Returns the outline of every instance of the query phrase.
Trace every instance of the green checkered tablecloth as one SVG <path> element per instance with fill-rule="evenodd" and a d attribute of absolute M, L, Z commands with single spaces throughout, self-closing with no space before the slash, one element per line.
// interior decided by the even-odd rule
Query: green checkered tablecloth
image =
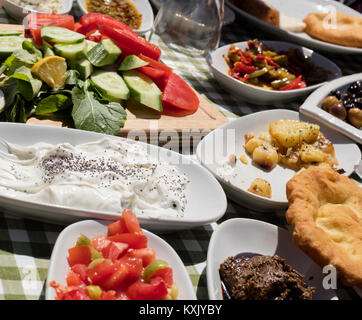
<path fill-rule="evenodd" d="M 8 213 L 0 213 L 0 299 L 44 299 L 47 270 L 52 249 L 59 234 L 65 226 L 50 224 L 16 217 Z M 288 228 L 285 218 L 285 212 L 278 212 L 265 214 L 252 211 L 229 201 L 226 213 L 222 219 L 210 225 L 180 232 L 169 233 L 160 235 L 176 250 L 186 267 L 194 286 L 197 298 L 203 300 L 208 299 L 206 277 L 206 265 L 208 244 L 213 231 L 224 220 L 237 217 L 252 218 L 275 224 L 281 227 Z M 256 106 L 233 99 L 216 81 L 203 58 L 191 57 L 179 54 L 171 50 L 156 36 L 151 39 L 162 48 L 162 60 L 170 66 L 199 92 L 203 94 L 220 107 L 230 120 L 236 117 L 271 108 L 285 108 L 297 110 L 304 100 L 302 99 L 290 103 L 265 106 Z M 265 34 L 251 26 L 247 25 L 240 17 L 236 16 L 236 21 L 232 24 L 223 27 L 222 37 L 220 45 L 256 38 L 263 40 L 282 40 Z M 362 72 L 362 56 L 335 55 L 328 53 L 323 53 L 340 67 L 344 75 Z M 340 299 L 359 299 L 354 290 L 339 285 L 337 292 Z M 0 8 L 0 23 L 17 23 L 8 17 L 4 11 Z M 81 14 L 76 6 L 72 10 L 73 15 L 77 17 Z"/>

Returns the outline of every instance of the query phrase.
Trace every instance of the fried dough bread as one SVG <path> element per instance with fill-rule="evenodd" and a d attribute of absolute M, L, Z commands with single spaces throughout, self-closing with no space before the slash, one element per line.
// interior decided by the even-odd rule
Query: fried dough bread
<path fill-rule="evenodd" d="M 305 32 L 312 37 L 324 41 L 344 46 L 355 47 L 362 47 L 362 19 L 358 17 L 346 14 L 342 12 L 336 12 L 334 17 L 334 13 L 309 13 L 303 21 L 306 25 Z"/>
<path fill-rule="evenodd" d="M 336 267 L 338 276 L 344 284 L 362 287 L 362 188 L 349 178 L 338 173 L 331 168 L 311 167 L 294 176 L 287 184 L 286 189 L 289 206 L 286 214 L 287 222 L 294 226 L 293 241 L 321 267 L 330 264 Z"/>

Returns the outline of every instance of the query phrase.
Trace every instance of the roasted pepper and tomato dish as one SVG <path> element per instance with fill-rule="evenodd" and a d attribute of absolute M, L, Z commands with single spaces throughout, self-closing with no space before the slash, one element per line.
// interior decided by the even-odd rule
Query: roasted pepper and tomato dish
<path fill-rule="evenodd" d="M 295 48 L 291 48 L 287 51 L 277 51 L 256 40 L 249 40 L 247 44 L 247 49 L 243 50 L 233 45 L 230 46 L 228 54 L 223 56 L 230 69 L 228 73 L 230 76 L 247 84 L 257 86 L 265 89 L 282 91 L 299 89 L 326 81 L 333 73 L 312 63 L 309 57 L 305 57 L 299 49 Z"/>

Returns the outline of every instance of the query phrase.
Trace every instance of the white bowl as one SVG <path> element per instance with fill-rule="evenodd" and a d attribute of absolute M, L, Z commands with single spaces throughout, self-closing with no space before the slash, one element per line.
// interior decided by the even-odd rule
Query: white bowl
<path fill-rule="evenodd" d="M 207 60 L 208 64 L 219 84 L 232 94 L 238 99 L 247 101 L 254 104 L 269 104 L 291 101 L 306 95 L 326 83 L 325 82 L 299 89 L 282 91 L 264 89 L 259 87 L 246 84 L 228 75 L 229 67 L 222 56 L 227 54 L 231 44 L 230 44 L 217 49 L 208 55 Z M 267 41 L 259 40 L 277 51 L 282 50 L 287 50 L 290 48 L 297 48 L 302 51 L 305 56 L 310 57 L 312 62 L 317 66 L 319 66 L 331 71 L 334 77 L 331 76 L 328 78 L 333 79 L 342 75 L 340 68 L 330 60 L 307 48 L 286 42 L 274 41 Z M 247 47 L 247 41 L 243 42 L 234 43 L 235 46 L 245 50 Z"/>
<path fill-rule="evenodd" d="M 212 235 L 209 244 L 207 256 L 207 270 L 206 268 L 208 292 L 210 300 L 222 300 L 221 283 L 219 273 L 220 264 L 225 261 L 228 257 L 243 253 L 251 253 L 265 255 L 272 255 L 276 254 L 285 259 L 288 264 L 305 276 L 304 280 L 310 285 L 317 288 L 312 300 L 336 300 L 338 299 L 334 290 L 330 289 L 324 289 L 322 283 L 325 276 L 322 272 L 321 268 L 315 263 L 297 247 L 293 244 L 292 235 L 286 230 L 265 222 L 251 219 L 237 218 L 228 220 L 219 225 Z"/>
<path fill-rule="evenodd" d="M 64 285 L 66 284 L 66 276 L 69 269 L 69 265 L 67 259 L 68 249 L 74 246 L 79 235 L 82 234 L 90 238 L 94 237 L 94 236 L 107 233 L 107 223 L 100 221 L 87 220 L 75 223 L 69 226 L 62 231 L 56 241 L 51 257 L 47 276 L 46 287 L 46 300 L 55 300 L 55 290 L 48 285 L 52 280 Z M 183 263 L 173 248 L 165 241 L 153 233 L 143 230 L 148 239 L 148 247 L 149 247 L 155 250 L 157 259 L 161 259 L 167 261 L 169 265 L 173 270 L 174 280 L 179 290 L 178 300 L 196 300 L 195 290 L 194 289 L 191 280 Z"/>
<path fill-rule="evenodd" d="M 161 231 L 165 231 L 189 228 L 208 224 L 216 221 L 224 215 L 227 205 L 226 195 L 220 185 L 211 173 L 190 158 L 170 150 L 138 141 L 127 139 L 129 143 L 141 144 L 151 156 L 165 161 L 175 166 L 191 180 L 186 188 L 187 203 L 183 217 L 149 216 L 137 216 L 143 228 Z M 0 193 L 0 208 L 4 211 L 27 218 L 56 223 L 65 225 L 76 221 L 93 218 L 93 219 L 112 220 L 119 218 L 120 214 L 114 212 L 83 209 L 60 205 L 49 204 L 33 201 L 25 201 Z M 110 136 L 88 131 L 50 126 L 0 122 L 0 137 L 8 142 L 22 146 L 30 145 L 40 142 L 55 144 L 67 142 L 74 145 L 95 141 L 106 138 L 113 139 L 125 139 L 120 137 Z"/>
<path fill-rule="evenodd" d="M 134 31 L 139 34 L 143 34 L 151 29 L 153 25 L 154 17 L 153 11 L 151 6 L 148 0 L 132 0 L 131 2 L 133 3 L 138 10 L 142 16 L 142 23 L 139 29 L 135 30 Z M 85 5 L 86 1 L 87 0 L 77 0 L 77 2 L 83 14 L 87 14 L 88 12 Z"/>
<path fill-rule="evenodd" d="M 337 118 L 321 108 L 321 102 L 331 91 L 342 87 L 358 80 L 362 80 L 362 73 L 347 76 L 331 81 L 311 94 L 300 107 L 299 110 L 301 113 L 306 115 L 316 120 L 321 122 L 327 126 L 340 132 L 344 134 L 358 143 L 362 145 L 362 130 L 351 125 L 344 121 Z"/>
<path fill-rule="evenodd" d="M 285 119 L 303 120 L 309 122 L 315 122 L 294 111 L 281 109 L 272 110 L 259 112 L 252 114 L 233 120 L 210 133 L 199 143 L 196 152 L 198 160 L 218 179 L 225 191 L 228 197 L 237 202 L 252 209 L 263 211 L 272 211 L 286 208 L 289 205 L 286 197 L 286 183 L 293 177 L 296 172 L 294 170 L 278 165 L 270 171 L 265 171 L 253 164 L 251 158 L 245 151 L 244 146 L 245 142 L 244 133 L 257 133 L 268 131 L 270 122 Z M 338 167 L 344 169 L 347 176 L 351 174 L 354 170 L 354 166 L 359 163 L 361 157 L 361 153 L 357 145 L 347 137 L 327 127 L 320 125 L 321 132 L 333 143 L 335 150 L 335 154 L 339 164 Z M 272 198 L 268 198 L 257 195 L 247 190 L 255 178 L 263 178 L 271 184 L 272 192 Z M 248 163 L 244 164 L 237 160 L 235 167 L 229 174 L 223 170 L 224 164 L 228 156 L 234 154 L 238 159 L 240 155 L 244 155 L 247 159 Z"/>
<path fill-rule="evenodd" d="M 17 21 L 23 23 L 23 20 L 26 15 L 31 12 L 40 13 L 39 11 L 29 9 L 25 9 L 25 7 L 21 6 L 18 5 L 8 0 L 5 0 L 3 6 L 7 14 L 8 14 Z M 59 14 L 66 14 L 70 12 L 72 8 L 73 4 L 73 0 L 63 0 L 63 6 L 56 12 Z"/>

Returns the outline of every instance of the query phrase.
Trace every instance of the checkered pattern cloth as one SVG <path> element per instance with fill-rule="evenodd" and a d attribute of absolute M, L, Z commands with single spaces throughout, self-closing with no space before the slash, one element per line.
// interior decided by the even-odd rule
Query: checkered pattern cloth
<path fill-rule="evenodd" d="M 10 214 L 0 212 L 0 299 L 44 299 L 46 276 L 52 249 L 59 234 L 65 227 L 16 217 Z M 206 226 L 180 232 L 168 233 L 159 235 L 175 249 L 184 263 L 192 281 L 198 299 L 203 300 L 208 299 L 206 276 L 206 265 L 208 244 L 212 233 L 220 223 L 227 219 L 239 217 L 256 219 L 274 224 L 289 229 L 285 219 L 285 212 L 278 212 L 265 214 L 252 211 L 229 201 L 226 213 L 221 220 Z M 257 106 L 236 100 L 217 83 L 208 67 L 205 59 L 200 57 L 191 57 L 173 51 L 155 35 L 150 39 L 162 49 L 162 60 L 187 81 L 200 93 L 219 106 L 221 111 L 230 119 L 271 108 L 285 108 L 297 110 L 304 100 L 302 99 L 290 103 L 265 106 Z M 246 25 L 244 21 L 237 16 L 236 21 L 232 24 L 223 27 L 221 45 L 257 38 L 261 40 L 282 40 L 263 33 L 250 25 Z M 362 56 L 335 55 L 323 53 L 340 67 L 344 75 L 362 72 Z M 359 299 L 354 290 L 339 285 L 337 292 L 340 299 Z M 0 23 L 16 23 L 1 9 L 0 14 Z M 71 14 L 78 18 L 81 14 L 75 3 Z"/>

